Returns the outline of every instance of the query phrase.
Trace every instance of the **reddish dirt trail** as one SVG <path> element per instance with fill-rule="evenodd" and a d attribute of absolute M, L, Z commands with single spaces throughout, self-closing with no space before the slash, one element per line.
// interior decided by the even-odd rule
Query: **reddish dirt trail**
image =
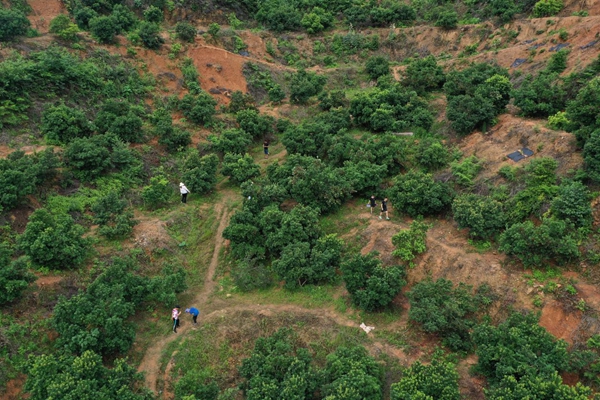
<path fill-rule="evenodd" d="M 189 323 L 180 327 L 178 334 L 172 334 L 161 339 L 148 348 L 138 368 L 139 373 L 144 371 L 146 386 L 156 393 L 156 386 L 160 371 L 160 359 L 162 352 L 168 344 L 186 334 L 189 329 Z M 213 255 L 208 269 L 206 275 L 203 288 L 193 302 L 200 308 L 206 303 L 210 294 L 214 291 L 215 283 L 213 279 L 215 270 L 218 263 L 218 257 L 224 241 L 222 235 L 223 231 L 227 225 L 228 221 L 228 213 L 221 205 L 216 205 L 216 214 L 221 216 L 215 239 L 215 245 Z"/>

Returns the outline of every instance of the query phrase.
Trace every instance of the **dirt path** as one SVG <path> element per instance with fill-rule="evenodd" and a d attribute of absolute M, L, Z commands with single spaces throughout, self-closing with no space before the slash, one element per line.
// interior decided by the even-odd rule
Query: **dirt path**
<path fill-rule="evenodd" d="M 178 334 L 172 334 L 161 339 L 148 348 L 138 368 L 139 373 L 144 371 L 146 386 L 156 393 L 156 386 L 160 371 L 160 361 L 161 355 L 166 346 L 178 338 L 186 334 L 191 325 L 187 324 L 180 327 Z M 217 205 L 215 209 L 217 215 L 220 215 L 220 222 L 215 237 L 215 245 L 212 258 L 207 271 L 203 288 L 194 299 L 192 302 L 202 309 L 202 307 L 207 301 L 210 294 L 214 291 L 215 285 L 213 278 L 218 262 L 218 257 L 224 242 L 222 235 L 223 231 L 228 223 L 228 212 L 221 205 Z"/>

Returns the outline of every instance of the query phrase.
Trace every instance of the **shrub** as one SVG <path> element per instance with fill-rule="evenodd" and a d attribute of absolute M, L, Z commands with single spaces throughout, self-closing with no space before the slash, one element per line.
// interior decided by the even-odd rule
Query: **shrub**
<path fill-rule="evenodd" d="M 150 185 L 143 188 L 141 195 L 145 205 L 153 209 L 160 207 L 167 203 L 173 194 L 173 189 L 170 187 L 168 179 L 163 175 L 162 170 L 158 170 L 155 176 L 150 178 Z"/>
<path fill-rule="evenodd" d="M 240 376 L 246 380 L 241 385 L 246 399 L 251 400 L 282 398 L 309 398 L 318 386 L 317 373 L 311 365 L 312 358 L 308 350 L 297 345 L 297 337 L 291 329 L 283 327 L 269 337 L 262 337 L 257 339 L 253 350 L 249 357 L 243 360 L 241 365 L 238 369 Z"/>
<path fill-rule="evenodd" d="M 534 17 L 538 18 L 543 17 L 548 17 L 553 16 L 557 14 L 562 10 L 563 6 L 563 0 L 541 0 L 534 4 L 532 13 Z"/>
<path fill-rule="evenodd" d="M 202 194 L 208 193 L 210 191 L 216 186 L 217 181 L 216 174 L 219 160 L 217 156 L 213 154 L 200 157 L 197 151 L 192 151 L 189 156 L 185 159 L 182 170 L 182 180 L 193 193 Z"/>
<path fill-rule="evenodd" d="M 62 104 L 57 106 L 52 106 L 43 111 L 41 129 L 49 142 L 67 144 L 74 139 L 83 137 L 90 136 L 93 132 L 91 123 L 83 112 L 79 109 Z"/>
<path fill-rule="evenodd" d="M 437 63 L 436 58 L 432 55 L 422 58 L 412 59 L 405 70 L 405 76 L 402 82 L 402 84 L 409 87 L 419 93 L 427 92 L 441 88 L 445 80 L 445 75 L 442 68 Z"/>
<path fill-rule="evenodd" d="M 162 22 L 164 18 L 164 14 L 162 10 L 159 8 L 152 5 L 143 11 L 144 19 L 147 21 L 151 23 L 158 23 Z"/>
<path fill-rule="evenodd" d="M 180 378 L 179 378 L 175 384 L 174 390 L 175 398 L 180 399 L 192 399 L 217 400 L 219 396 L 219 387 L 211 378 L 208 373 L 200 372 L 195 370 L 189 371 L 189 370 Z"/>
<path fill-rule="evenodd" d="M 195 39 L 196 35 L 196 28 L 192 24 L 185 22 L 178 22 L 175 26 L 175 31 L 178 38 L 183 41 L 193 43 Z"/>
<path fill-rule="evenodd" d="M 586 227 L 590 225 L 592 221 L 591 194 L 586 186 L 579 182 L 574 181 L 561 184 L 559 188 L 558 195 L 552 200 L 551 207 L 552 214 L 557 218 L 569 221 L 574 224 L 577 228 L 582 227 Z"/>
<path fill-rule="evenodd" d="M 372 80 L 377 80 L 379 77 L 390 74 L 389 60 L 383 56 L 372 56 L 366 61 L 365 66 L 365 70 L 366 72 Z"/>
<path fill-rule="evenodd" d="M 511 226 L 499 236 L 499 249 L 509 255 L 513 255 L 520 259 L 525 265 L 541 265 L 545 262 L 555 261 L 561 263 L 572 261 L 580 256 L 577 237 L 573 231 L 573 227 L 571 223 L 551 218 L 544 218 L 540 226 L 536 226 L 530 221 L 526 221 L 522 223 L 517 223 Z"/>
<path fill-rule="evenodd" d="M 568 120 L 566 116 L 566 112 L 562 111 L 558 111 L 556 114 L 548 116 L 548 127 L 555 130 L 565 130 L 570 125 L 570 121 Z"/>
<path fill-rule="evenodd" d="M 72 269 L 79 267 L 85 259 L 90 245 L 89 240 L 83 238 L 84 228 L 73 221 L 72 217 L 66 214 L 51 214 L 48 210 L 41 208 L 31 214 L 24 233 L 17 238 L 18 248 L 26 254 L 31 260 L 33 265 L 37 267 L 44 267 L 55 270 Z"/>
<path fill-rule="evenodd" d="M 414 220 L 411 224 L 409 229 L 405 229 L 392 236 L 392 243 L 396 248 L 391 254 L 400 258 L 404 261 L 411 262 L 418 254 L 422 254 L 427 250 L 426 243 L 426 232 L 432 226 L 418 220 Z"/>
<path fill-rule="evenodd" d="M 567 59 L 570 52 L 568 49 L 563 49 L 558 51 L 550 57 L 550 59 L 546 68 L 546 72 L 551 73 L 560 73 L 564 71 L 567 67 Z"/>
<path fill-rule="evenodd" d="M 134 215 L 133 211 L 127 209 L 127 202 L 119 197 L 117 193 L 113 191 L 101 197 L 92 205 L 91 210 L 94 214 L 93 223 L 100 225 L 98 232 L 102 235 L 110 239 L 121 238 L 129 236 L 133 231 L 133 227 L 138 222 L 134 220 Z"/>
<path fill-rule="evenodd" d="M 456 369 L 456 363 L 442 356 L 441 352 L 437 351 L 429 365 L 423 365 L 418 361 L 412 364 L 408 369 L 404 371 L 402 378 L 398 382 L 391 385 L 391 400 L 397 400 L 420 399 L 453 400 L 457 400 L 461 399 L 458 382 L 459 375 Z"/>
<path fill-rule="evenodd" d="M 285 98 L 286 94 L 279 84 L 274 84 L 268 91 L 269 100 L 272 102 L 276 103 L 280 102 Z"/>
<path fill-rule="evenodd" d="M 215 107 L 217 103 L 208 93 L 202 91 L 196 95 L 186 94 L 181 100 L 179 106 L 185 117 L 194 123 L 206 125 L 210 123 L 215 112 Z"/>
<path fill-rule="evenodd" d="M 239 184 L 260 175 L 260 167 L 256 164 L 251 156 L 247 153 L 243 155 L 237 154 L 226 153 L 223 159 L 223 161 L 221 173 L 225 176 L 229 176 L 232 182 Z"/>
<path fill-rule="evenodd" d="M 302 13 L 290 3 L 282 0 L 270 0 L 262 3 L 255 17 L 257 21 L 263 24 L 268 28 L 276 32 L 291 31 L 298 30 L 301 25 Z"/>
<path fill-rule="evenodd" d="M 20 297 L 22 292 L 28 287 L 31 282 L 35 281 L 37 277 L 28 271 L 28 267 L 26 259 L 22 258 L 15 260 L 11 260 L 12 251 L 4 244 L 0 244 L 0 306 L 14 301 Z"/>
<path fill-rule="evenodd" d="M 261 116 L 257 110 L 247 109 L 236 112 L 236 120 L 242 130 L 249 134 L 255 139 L 263 137 L 273 133 L 274 118 L 267 116 Z"/>
<path fill-rule="evenodd" d="M 295 74 L 293 75 L 290 84 L 290 101 L 293 103 L 302 104 L 306 104 L 310 97 L 317 95 L 321 92 L 327 80 L 326 76 L 318 75 L 313 72 L 308 72 L 304 70 L 300 70 Z"/>
<path fill-rule="evenodd" d="M 435 26 L 440 27 L 447 30 L 455 29 L 458 24 L 458 15 L 456 11 L 452 10 L 446 10 L 439 13 Z"/>
<path fill-rule="evenodd" d="M 374 358 L 370 356 L 364 347 L 354 346 L 356 347 L 338 347 L 334 353 L 327 355 L 327 361 L 323 373 L 324 381 L 321 388 L 321 392 L 325 399 L 339 399 L 337 398 L 372 400 L 381 400 L 383 397 L 382 391 L 383 371 L 381 367 Z"/>
<path fill-rule="evenodd" d="M 26 34 L 30 26 L 30 23 L 26 16 L 23 12 L 12 9 L 0 8 L 0 41 L 7 41 L 13 39 L 14 37 Z"/>
<path fill-rule="evenodd" d="M 397 176 L 394 180 L 394 185 L 389 190 L 389 197 L 397 210 L 401 210 L 414 218 L 419 215 L 429 215 L 439 213 L 449 206 L 452 200 L 452 193 L 450 189 L 446 184 L 434 181 L 432 175 L 417 171 L 411 171 L 405 174 Z"/>
<path fill-rule="evenodd" d="M 252 143 L 252 139 L 248 133 L 240 129 L 227 129 L 218 136 L 213 135 L 209 135 L 208 138 L 212 145 L 212 150 L 221 153 L 245 154 L 248 146 Z"/>
<path fill-rule="evenodd" d="M 269 287 L 272 282 L 270 267 L 268 269 L 265 263 L 255 258 L 246 258 L 237 262 L 231 270 L 231 275 L 237 288 L 238 288 L 242 291 L 247 292 L 257 289 L 263 289 Z"/>
<path fill-rule="evenodd" d="M 108 148 L 108 141 L 105 136 L 100 135 L 87 138 L 74 139 L 67 147 L 65 151 L 65 162 L 67 166 L 71 167 L 75 176 L 82 180 L 89 181 L 95 179 L 112 166 L 110 156 L 110 152 Z"/>
<path fill-rule="evenodd" d="M 596 129 L 598 130 L 593 131 L 585 144 L 583 149 L 584 165 L 585 170 L 592 181 L 596 182 L 600 182 L 600 129 Z"/>
<path fill-rule="evenodd" d="M 595 130 L 600 129 L 600 76 L 590 80 L 587 85 L 582 88 L 577 94 L 576 98 L 568 103 L 567 108 L 567 117 L 572 123 L 571 127 L 575 134 L 579 145 L 583 147 L 588 139 Z"/>
<path fill-rule="evenodd" d="M 470 330 L 476 323 L 475 314 L 482 305 L 488 306 L 492 300 L 488 296 L 489 286 L 482 286 L 479 294 L 472 295 L 472 287 L 461 282 L 455 289 L 451 281 L 441 278 L 436 281 L 429 279 L 417 283 L 407 295 L 410 302 L 409 318 L 422 325 L 423 330 L 430 333 L 439 333 L 444 339 L 444 344 L 454 351 L 471 349 L 472 344 L 470 338 Z"/>
<path fill-rule="evenodd" d="M 300 22 L 302 26 L 309 34 L 313 34 L 318 33 L 332 26 L 334 19 L 332 14 L 324 9 L 320 7 L 313 7 L 312 11 L 304 15 Z"/>
<path fill-rule="evenodd" d="M 427 170 L 432 171 L 445 167 L 450 159 L 450 154 L 446 146 L 438 140 L 430 138 L 424 138 L 419 141 L 416 158 L 420 165 Z"/>
<path fill-rule="evenodd" d="M 115 359 L 113 369 L 104 367 L 102 357 L 90 350 L 77 357 L 66 355 L 42 355 L 30 358 L 28 369 L 28 375 L 24 390 L 29 393 L 32 400 L 40 400 L 54 398 L 96 398 L 101 392 L 103 397 L 110 399 L 149 400 L 153 398 L 153 394 L 141 384 L 143 380 L 141 375 L 123 359 Z"/>
<path fill-rule="evenodd" d="M 76 23 L 79 28 L 83 30 L 86 30 L 90 28 L 89 23 L 92 19 L 98 16 L 98 13 L 90 7 L 82 6 L 78 6 L 73 10 L 73 15 Z"/>
<path fill-rule="evenodd" d="M 358 254 L 341 264 L 341 269 L 346 286 L 353 303 L 360 308 L 368 311 L 372 311 L 389 305 L 394 298 L 406 283 L 404 279 L 404 270 L 399 266 L 388 267 L 384 268 L 375 253 L 370 253 L 365 256 Z"/>
<path fill-rule="evenodd" d="M 519 88 L 513 90 L 514 104 L 521 109 L 522 115 L 533 117 L 533 116 L 540 117 L 547 116 L 559 112 L 565 108 L 566 97 L 566 93 L 559 81 L 558 74 L 554 73 L 541 73 L 535 78 L 531 75 L 527 76 Z"/>
<path fill-rule="evenodd" d="M 502 203 L 489 197 L 472 194 L 465 194 L 455 198 L 452 204 L 452 209 L 455 221 L 461 229 L 468 228 L 470 236 L 485 239 L 492 238 L 506 227 L 507 219 Z"/>
<path fill-rule="evenodd" d="M 592 390 L 588 387 L 584 386 L 579 382 L 574 386 L 564 384 L 560 375 L 556 371 L 542 376 L 528 374 L 517 379 L 514 375 L 508 375 L 499 383 L 498 387 L 490 390 L 484 390 L 486 394 L 486 398 L 490 400 L 520 400 L 526 398 L 564 399 L 575 400 L 588 400 L 592 394 Z"/>
<path fill-rule="evenodd" d="M 117 136 L 127 142 L 139 142 L 142 138 L 142 128 L 143 122 L 139 115 L 143 113 L 143 109 L 138 106 L 134 106 L 127 102 L 118 100 L 108 99 L 103 104 L 94 121 L 96 128 L 99 133 L 111 133 Z"/>
<path fill-rule="evenodd" d="M 482 162 L 476 156 L 472 155 L 472 156 L 466 158 L 461 162 L 456 161 L 451 163 L 451 167 L 452 173 L 456 178 L 457 183 L 464 186 L 469 186 L 473 185 L 473 181 L 474 179 L 482 168 Z"/>
<path fill-rule="evenodd" d="M 140 24 L 138 33 L 141 39 L 144 46 L 150 49 L 158 49 L 165 42 L 159 34 L 160 30 L 160 26 L 155 23 L 146 21 L 142 21 Z"/>
<path fill-rule="evenodd" d="M 90 31 L 95 38 L 101 43 L 113 43 L 115 35 L 119 33 L 119 26 L 117 21 L 114 17 L 110 16 L 97 16 L 90 19 L 88 23 Z"/>
<path fill-rule="evenodd" d="M 136 25 L 138 21 L 136 16 L 130 9 L 125 6 L 121 4 L 115 4 L 112 10 L 111 15 L 115 20 L 118 26 L 118 32 L 128 32 Z"/>
<path fill-rule="evenodd" d="M 72 23 L 68 15 L 64 14 L 60 14 L 50 21 L 49 31 L 55 34 L 61 38 L 65 40 L 74 40 L 78 38 L 77 34 L 79 30 L 76 24 Z"/>
<path fill-rule="evenodd" d="M 538 325 L 538 316 L 532 313 L 523 314 L 514 312 L 503 322 L 496 327 L 488 323 L 484 323 L 475 327 L 472 336 L 478 358 L 476 371 L 486 376 L 492 387 L 497 386 L 504 378 L 512 376 L 519 380 L 525 375 L 547 377 L 552 375 L 557 371 L 561 371 L 566 368 L 568 359 L 567 348 L 567 343 L 561 340 L 558 341 L 542 327 Z"/>

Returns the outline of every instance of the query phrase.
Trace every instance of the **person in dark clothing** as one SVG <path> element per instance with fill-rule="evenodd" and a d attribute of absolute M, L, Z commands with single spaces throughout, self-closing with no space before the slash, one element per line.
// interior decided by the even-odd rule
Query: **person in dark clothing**
<path fill-rule="evenodd" d="M 379 219 L 382 219 L 382 216 L 385 212 L 386 220 L 387 220 L 391 219 L 389 218 L 387 206 L 388 199 L 387 197 L 383 199 L 381 205 L 381 210 L 380 214 Z"/>
<path fill-rule="evenodd" d="M 269 144 L 270 144 L 268 139 L 265 139 L 264 143 L 263 141 L 263 148 L 265 156 L 265 158 L 268 158 L 269 154 Z"/>
<path fill-rule="evenodd" d="M 369 200 L 369 205 L 371 214 L 373 213 L 373 209 L 375 208 L 377 204 L 376 205 L 376 200 L 374 195 L 372 195 Z"/>
<path fill-rule="evenodd" d="M 185 312 L 191 314 L 193 321 L 194 325 L 198 324 L 197 323 L 197 318 L 200 313 L 198 309 L 194 307 L 193 307 L 185 309 Z"/>

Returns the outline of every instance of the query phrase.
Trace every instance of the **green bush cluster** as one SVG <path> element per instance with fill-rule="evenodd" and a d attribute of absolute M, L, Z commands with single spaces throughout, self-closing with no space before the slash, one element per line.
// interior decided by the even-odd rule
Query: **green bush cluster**
<path fill-rule="evenodd" d="M 441 88 L 445 81 L 445 75 L 440 65 L 437 64 L 436 58 L 432 55 L 425 57 L 412 59 L 407 66 L 404 74 L 404 78 L 401 83 L 420 94 L 436 90 Z"/>
<path fill-rule="evenodd" d="M 305 70 L 300 70 L 292 76 L 290 84 L 290 102 L 298 104 L 306 104 L 310 98 L 317 95 L 322 91 L 327 79 L 325 76 L 319 75 L 313 72 L 308 72 Z"/>
<path fill-rule="evenodd" d="M 2 243 L 0 246 L 0 306 L 9 303 L 19 298 L 24 290 L 28 287 L 31 282 L 35 281 L 37 277 L 28 271 L 28 265 L 26 260 L 22 258 L 12 260 L 13 250 L 6 244 Z"/>
<path fill-rule="evenodd" d="M 216 152 L 223 154 L 227 153 L 240 154 L 246 153 L 247 148 L 252 142 L 252 138 L 249 133 L 241 129 L 231 128 L 233 129 L 227 129 L 222 132 L 218 136 L 213 134 L 209 135 L 208 139 L 211 145 L 211 149 Z"/>
<path fill-rule="evenodd" d="M 186 118 L 195 123 L 201 125 L 208 125 L 212 120 L 212 118 L 216 112 L 215 107 L 217 103 L 209 94 L 203 91 L 201 91 L 195 95 L 191 94 L 186 94 L 179 103 L 179 108 L 183 113 Z"/>
<path fill-rule="evenodd" d="M 430 215 L 439 213 L 448 208 L 452 201 L 453 195 L 451 188 L 445 183 L 434 181 L 433 176 L 419 171 L 411 170 L 405 174 L 397 176 L 394 180 L 394 185 L 388 191 L 388 195 L 395 208 L 413 217 Z"/>
<path fill-rule="evenodd" d="M 238 184 L 245 182 L 260 175 L 260 169 L 259 165 L 255 163 L 252 157 L 247 153 L 243 155 L 239 154 L 226 153 L 224 156 L 222 166 L 221 173 L 225 176 L 229 176 L 231 181 Z"/>
<path fill-rule="evenodd" d="M 427 250 L 426 239 L 427 230 L 432 226 L 430 225 L 418 220 L 414 220 L 411 224 L 409 229 L 404 229 L 392 236 L 392 243 L 396 248 L 391 254 L 407 262 L 411 262 L 418 254 L 422 254 Z"/>
<path fill-rule="evenodd" d="M 404 268 L 400 266 L 394 266 L 384 267 L 379 259 L 376 253 L 370 253 L 366 255 L 357 254 L 342 263 L 341 269 L 346 287 L 354 304 L 360 308 L 370 312 L 388 306 L 394 298 L 407 283 L 404 279 L 405 273 Z"/>
<path fill-rule="evenodd" d="M 191 133 L 173 124 L 171 113 L 167 110 L 163 108 L 157 108 L 154 112 L 152 118 L 155 127 L 154 132 L 158 137 L 158 143 L 166 147 L 167 150 L 172 153 L 185 150 L 191 143 Z"/>
<path fill-rule="evenodd" d="M 329 50 L 339 57 L 361 53 L 363 51 L 374 51 L 379 49 L 380 45 L 380 39 L 378 35 L 365 35 L 355 32 L 350 32 L 344 35 L 340 34 L 336 34 L 330 39 Z"/>
<path fill-rule="evenodd" d="M 132 210 L 127 208 L 127 202 L 118 195 L 117 191 L 112 191 L 101 197 L 91 206 L 91 210 L 94 214 L 93 223 L 99 225 L 98 233 L 110 239 L 121 238 L 129 236 L 133 231 L 133 227 L 137 222 L 134 218 L 134 214 Z"/>
<path fill-rule="evenodd" d="M 209 192 L 215 188 L 217 181 L 216 173 L 219 161 L 217 156 L 213 154 L 200 157 L 199 152 L 195 150 L 190 152 L 184 161 L 181 170 L 182 176 L 182 180 L 191 192 L 198 194 L 204 194 Z"/>
<path fill-rule="evenodd" d="M 25 14 L 21 11 L 14 9 L 0 8 L 0 41 L 7 41 L 19 36 L 26 34 L 30 26 L 30 23 Z"/>
<path fill-rule="evenodd" d="M 389 60 L 383 56 L 372 56 L 366 61 L 365 66 L 365 70 L 366 72 L 372 80 L 376 80 L 382 76 L 390 74 Z"/>
<path fill-rule="evenodd" d="M 493 238 L 505 228 L 507 223 L 507 217 L 502 203 L 487 196 L 483 196 L 475 194 L 463 194 L 455 198 L 452 204 L 452 210 L 454 218 L 460 229 L 468 228 L 470 236 L 483 239 L 488 239 Z"/>
<path fill-rule="evenodd" d="M 165 175 L 163 169 L 160 168 L 155 171 L 155 173 L 150 179 L 148 186 L 143 187 L 141 194 L 142 200 L 147 207 L 154 209 L 164 206 L 172 198 L 174 190 L 171 186 L 168 179 Z"/>

